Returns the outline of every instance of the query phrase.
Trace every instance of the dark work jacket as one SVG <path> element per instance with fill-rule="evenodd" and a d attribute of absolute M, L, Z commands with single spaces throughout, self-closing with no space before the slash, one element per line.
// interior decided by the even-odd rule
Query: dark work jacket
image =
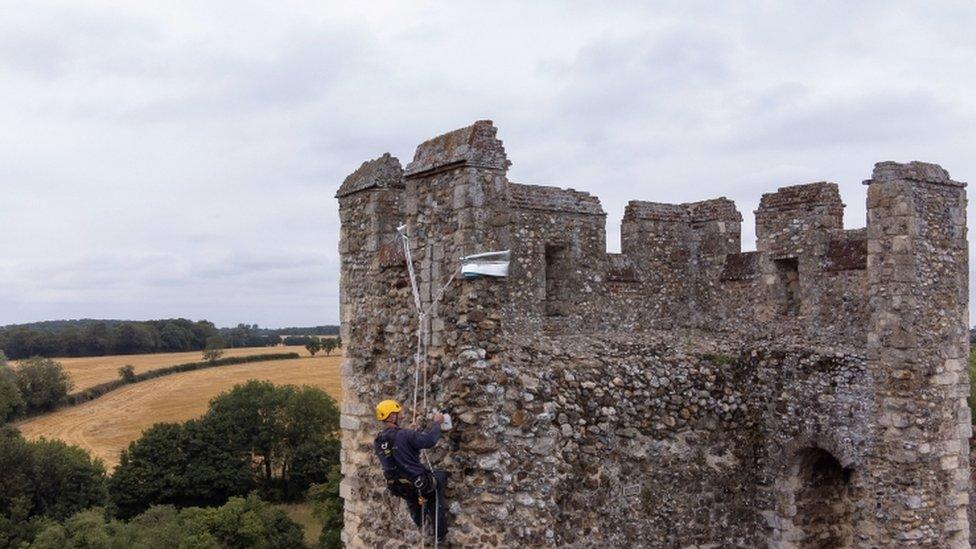
<path fill-rule="evenodd" d="M 393 435 L 395 430 L 395 437 L 393 457 L 400 472 L 407 475 L 411 480 L 425 472 L 426 468 L 420 462 L 420 450 L 434 447 L 441 434 L 440 424 L 435 424 L 426 432 L 407 429 L 385 429 L 381 434 Z M 377 442 L 374 442 L 374 451 L 377 456 L 382 456 L 382 452 Z"/>

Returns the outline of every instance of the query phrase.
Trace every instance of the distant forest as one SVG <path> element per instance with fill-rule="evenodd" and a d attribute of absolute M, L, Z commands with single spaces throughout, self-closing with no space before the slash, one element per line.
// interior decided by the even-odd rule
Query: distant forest
<path fill-rule="evenodd" d="M 240 324 L 231 328 L 218 328 L 207 320 L 194 321 L 179 318 L 142 321 L 85 319 L 77 320 L 55 320 L 0 327 L 0 349 L 9 359 L 19 359 L 37 356 L 47 357 L 68 356 L 73 357 L 191 351 L 203 350 L 208 344 L 226 347 L 250 347 L 279 345 L 282 336 L 334 335 L 339 333 L 339 326 L 292 327 L 273 329 L 261 328 L 256 324 Z"/>

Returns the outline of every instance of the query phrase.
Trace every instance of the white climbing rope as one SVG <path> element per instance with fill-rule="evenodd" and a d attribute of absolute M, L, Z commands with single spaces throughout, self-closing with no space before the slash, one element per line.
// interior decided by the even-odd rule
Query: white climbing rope
<path fill-rule="evenodd" d="M 429 390 L 427 361 L 429 340 L 428 325 L 432 311 L 436 316 L 436 307 L 446 290 L 453 282 L 461 270 L 460 266 L 454 270 L 449 278 L 434 295 L 426 308 L 423 307 L 411 253 L 409 239 L 406 233 L 406 224 L 397 228 L 402 241 L 414 302 L 418 316 L 416 336 L 417 344 L 414 356 L 415 362 L 412 414 L 413 422 L 417 422 L 418 391 L 422 385 L 422 407 L 425 417 L 430 411 L 428 404 L 428 394 Z M 439 481 L 434 474 L 433 467 L 425 449 L 421 453 L 435 485 L 434 496 L 435 503 L 434 512 L 434 548 L 438 547 L 440 505 L 439 498 Z M 427 521 L 426 501 L 422 510 L 422 523 Z M 422 533 L 421 538 L 421 547 L 425 547 L 426 541 Z M 421 384 L 421 369 L 423 373 Z"/>

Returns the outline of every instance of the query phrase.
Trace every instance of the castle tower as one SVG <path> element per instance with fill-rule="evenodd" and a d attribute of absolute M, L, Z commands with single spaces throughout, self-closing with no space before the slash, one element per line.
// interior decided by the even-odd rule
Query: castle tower
<path fill-rule="evenodd" d="M 345 179 L 337 193 L 341 225 L 339 249 L 341 258 L 340 289 L 341 334 L 344 344 L 344 358 L 341 371 L 343 398 L 341 410 L 342 445 L 341 458 L 343 478 L 340 491 L 345 501 L 345 519 L 344 541 L 350 546 L 362 546 L 363 540 L 358 536 L 360 521 L 382 508 L 382 500 L 364 480 L 372 477 L 373 407 L 379 398 L 406 381 L 409 364 L 402 360 L 396 365 L 387 356 L 411 356 L 410 338 L 388 332 L 387 327 L 396 324 L 400 309 L 410 303 L 403 292 L 405 269 L 390 267 L 402 265 L 403 254 L 396 236 L 396 228 L 401 219 L 403 187 L 402 169 L 398 159 L 387 154 L 367 162 Z M 376 369 L 388 372 L 385 376 L 371 376 Z M 383 357 L 382 363 L 377 364 L 376 356 Z"/>
<path fill-rule="evenodd" d="M 495 485 L 500 481 L 495 472 L 477 462 L 476 445 L 485 445 L 471 425 L 483 428 L 497 422 L 497 397 L 486 382 L 474 382 L 481 376 L 501 372 L 503 306 L 508 280 L 488 278 L 465 279 L 458 274 L 461 256 L 509 249 L 511 244 L 507 171 L 509 164 L 502 142 L 495 137 L 497 131 L 490 121 L 479 121 L 472 125 L 439 136 L 418 145 L 413 161 L 406 168 L 406 211 L 413 258 L 418 278 L 422 308 L 432 311 L 426 326 L 428 398 L 429 406 L 448 410 L 456 418 L 455 427 L 429 454 L 434 466 L 454 473 L 447 489 L 454 520 L 468 524 L 467 533 L 453 532 L 453 540 L 466 544 L 485 543 L 497 534 L 497 526 L 487 526 L 470 499 L 477 497 L 468 487 Z"/>
<path fill-rule="evenodd" d="M 342 330 L 347 344 L 343 367 L 342 454 L 346 546 L 410 547 L 422 543 L 401 500 L 388 495 L 370 447 L 377 428 L 372 406 L 384 397 L 401 400 L 412 422 L 414 388 L 418 388 L 418 415 L 433 407 L 450 410 L 456 425 L 428 454 L 434 466 L 449 472 L 450 542 L 464 546 L 631 546 L 650 543 L 672 546 L 968 546 L 969 505 L 967 328 L 968 278 L 964 186 L 931 164 L 878 164 L 868 183 L 868 228 L 844 230 L 838 187 L 826 182 L 782 188 L 763 197 L 757 215 L 758 251 L 738 254 L 740 214 L 728 199 L 673 205 L 639 201 L 629 203 L 622 228 L 622 254 L 605 253 L 605 214 L 596 197 L 570 189 L 509 183 L 507 154 L 491 123 L 483 121 L 423 142 L 404 171 L 389 154 L 366 163 L 340 187 Z M 459 278 L 462 256 L 511 249 L 508 278 Z M 414 361 L 419 339 L 427 360 Z M 410 240 L 405 254 L 398 226 Z"/>
<path fill-rule="evenodd" d="M 406 421 L 424 424 L 426 408 L 447 408 L 458 418 L 456 429 L 429 454 L 433 465 L 456 471 L 470 469 L 467 482 L 484 484 L 490 473 L 447 453 L 451 445 L 470 443 L 464 422 L 489 418 L 494 412 L 495 399 L 480 386 L 469 387 L 469 368 L 498 368 L 503 284 L 491 279 L 466 280 L 459 275 L 461 257 L 480 252 L 505 250 L 509 246 L 506 173 L 509 163 L 491 121 L 482 121 L 427 141 L 418 146 L 413 160 L 402 172 L 397 160 L 386 155 L 363 165 L 340 187 L 342 328 L 347 357 L 343 365 L 342 456 L 344 480 L 340 491 L 345 503 L 344 542 L 351 547 L 389 546 L 394 538 L 409 547 L 420 544 L 419 534 L 411 527 L 401 500 L 388 496 L 371 450 L 378 425 L 373 416 L 374 404 L 390 397 L 402 403 Z M 414 293 L 397 227 L 403 223 L 408 240 L 421 308 L 429 314 L 421 318 L 416 308 Z M 418 334 L 427 357 L 425 369 L 417 370 Z M 463 490 L 449 488 L 449 496 L 465 510 Z M 464 519 L 476 525 L 481 518 L 474 516 Z"/>
<path fill-rule="evenodd" d="M 868 190 L 868 282 L 870 319 L 867 345 L 868 367 L 875 380 L 875 441 L 865 463 L 867 493 L 876 498 L 867 512 L 865 534 L 871 542 L 880 544 L 969 547 L 969 527 L 966 513 L 969 494 L 968 439 L 971 435 L 970 413 L 966 399 L 969 392 L 968 365 L 968 267 L 966 227 L 966 201 L 964 184 L 952 181 L 945 170 L 933 164 L 884 162 L 876 165 Z"/>

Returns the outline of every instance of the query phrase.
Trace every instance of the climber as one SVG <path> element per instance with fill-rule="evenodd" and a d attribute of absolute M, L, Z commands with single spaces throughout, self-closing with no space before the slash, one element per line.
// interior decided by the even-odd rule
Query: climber
<path fill-rule="evenodd" d="M 376 405 L 376 417 L 385 427 L 374 440 L 374 452 L 379 459 L 390 493 L 406 500 L 413 522 L 419 527 L 423 527 L 423 519 L 426 514 L 438 540 L 443 541 L 447 533 L 445 490 L 447 478 L 445 472 L 439 469 L 429 470 L 420 463 L 420 450 L 434 447 L 440 436 L 443 414 L 435 412 L 432 418 L 432 424 L 426 432 L 418 431 L 414 423 L 407 428 L 400 428 L 401 407 L 395 400 L 385 400 Z"/>

